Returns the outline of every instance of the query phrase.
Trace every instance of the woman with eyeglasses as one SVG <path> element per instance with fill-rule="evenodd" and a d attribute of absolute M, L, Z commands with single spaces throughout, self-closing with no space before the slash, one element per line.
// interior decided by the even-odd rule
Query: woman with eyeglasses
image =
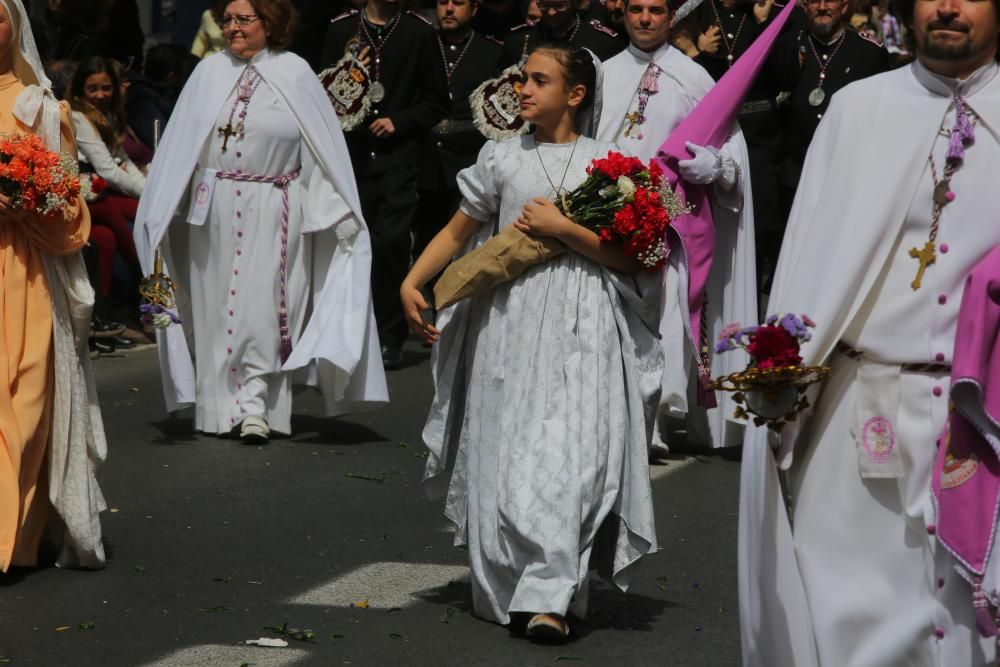
<path fill-rule="evenodd" d="M 232 0 L 215 6 L 227 48 L 201 61 L 180 95 L 151 168 L 136 220 L 136 238 L 144 270 L 151 273 L 157 248 L 161 250 L 166 272 L 179 284 L 176 295 L 181 321 L 157 332 L 168 411 L 195 405 L 195 429 L 208 434 L 237 436 L 247 443 L 265 443 L 274 433 L 291 434 L 292 370 L 323 391 L 330 416 L 357 411 L 388 402 L 371 305 L 370 280 L 371 248 L 344 139 L 336 115 L 317 78 L 303 59 L 285 50 L 294 29 L 294 11 L 289 0 Z"/>

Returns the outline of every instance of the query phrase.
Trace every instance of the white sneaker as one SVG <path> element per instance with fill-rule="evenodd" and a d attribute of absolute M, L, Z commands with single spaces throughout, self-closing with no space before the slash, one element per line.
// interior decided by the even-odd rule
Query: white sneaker
<path fill-rule="evenodd" d="M 249 415 L 242 422 L 241 427 L 240 436 L 244 443 L 249 444 L 264 444 L 268 442 L 269 435 L 270 431 L 266 420 L 262 417 L 255 415 Z"/>

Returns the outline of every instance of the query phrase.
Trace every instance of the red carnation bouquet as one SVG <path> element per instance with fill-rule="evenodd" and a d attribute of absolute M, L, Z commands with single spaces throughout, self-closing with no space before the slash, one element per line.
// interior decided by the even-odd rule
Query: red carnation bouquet
<path fill-rule="evenodd" d="M 637 259 L 645 270 L 659 270 L 666 259 L 665 234 L 670 222 L 688 211 L 663 176 L 662 170 L 654 160 L 647 167 L 639 159 L 610 151 L 607 157 L 594 160 L 588 169 L 588 178 L 562 201 L 555 202 L 561 211 L 575 222 L 595 232 L 603 242 L 620 242 L 624 253 Z"/>
<path fill-rule="evenodd" d="M 59 154 L 49 150 L 42 139 L 32 134 L 0 134 L 0 192 L 12 199 L 11 204 L 14 209 L 45 215 L 56 214 L 80 195 L 78 164 L 76 158 L 65 154 Z"/>
<path fill-rule="evenodd" d="M 605 158 L 595 159 L 587 169 L 588 176 L 578 187 L 555 202 L 560 211 L 574 222 L 595 232 L 603 242 L 620 243 L 622 252 L 636 259 L 645 270 L 654 271 L 661 269 L 666 257 L 665 234 L 670 222 L 688 211 L 666 180 L 655 161 L 645 166 L 639 159 L 610 151 Z M 525 234 L 513 226 L 508 226 L 480 247 L 450 264 L 436 284 L 434 290 L 436 308 L 440 310 L 458 301 L 487 291 L 518 276 L 527 269 L 564 253 L 566 247 L 555 239 Z"/>

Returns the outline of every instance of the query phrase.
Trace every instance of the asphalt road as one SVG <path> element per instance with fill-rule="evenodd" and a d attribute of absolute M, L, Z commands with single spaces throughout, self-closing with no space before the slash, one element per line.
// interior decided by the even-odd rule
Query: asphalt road
<path fill-rule="evenodd" d="M 425 458 L 419 435 L 430 399 L 428 352 L 412 344 L 406 349 L 408 367 L 390 374 L 392 406 L 375 413 L 339 420 L 322 419 L 319 396 L 306 389 L 296 396 L 295 437 L 259 447 L 193 434 L 190 414 L 168 419 L 163 408 L 155 351 L 149 348 L 95 361 L 111 454 L 99 478 L 111 509 L 102 518 L 110 561 L 103 572 L 15 569 L 0 578 L 0 665 L 257 665 L 547 665 L 551 664 L 720 666 L 739 665 L 736 560 L 738 464 L 713 457 L 678 457 L 652 469 L 660 552 L 646 559 L 629 594 L 598 584 L 592 590 L 590 616 L 565 646 L 539 646 L 471 615 L 465 551 L 453 547 L 440 501 L 427 501 L 419 484 Z M 285 637 L 287 648 L 247 647 L 246 639 Z M 311 631 L 298 639 L 264 627 Z"/>

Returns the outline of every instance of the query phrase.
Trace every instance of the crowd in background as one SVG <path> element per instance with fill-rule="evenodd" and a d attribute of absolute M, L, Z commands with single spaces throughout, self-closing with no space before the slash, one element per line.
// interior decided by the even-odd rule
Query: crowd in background
<path fill-rule="evenodd" d="M 150 341 L 137 322 L 137 287 L 140 272 L 130 228 L 155 144 L 154 127 L 164 128 L 181 88 L 200 59 L 225 48 L 221 31 L 208 1 L 198 31 L 189 44 L 151 43 L 143 33 L 136 0 L 36 0 L 28 7 L 38 46 L 57 97 L 70 101 L 78 138 L 81 173 L 94 174 L 97 186 L 88 194 L 95 227 L 85 254 L 97 297 L 93 325 L 92 352 L 105 353 Z M 604 26 L 606 34 L 617 35 L 619 51 L 629 44 L 623 25 L 625 0 L 580 0 L 558 3 L 533 0 L 485 0 L 475 5 L 470 29 L 496 42 L 515 43 L 505 62 L 484 64 L 480 73 L 460 91 L 452 90 L 452 120 L 471 119 L 471 112 L 464 103 L 455 104 L 455 92 L 466 96 L 474 85 L 497 74 L 500 65 L 509 65 L 518 46 L 511 36 L 541 22 L 558 38 L 558 22 L 580 17 L 585 28 Z M 318 72 L 334 63 L 323 52 L 331 22 L 345 12 L 364 7 L 364 0 L 298 0 L 299 18 L 289 50 L 302 56 Z M 852 0 L 847 27 L 885 46 L 894 67 L 908 62 L 905 29 L 893 13 L 892 0 Z M 705 9 L 713 3 L 709 0 L 672 28 L 672 44 L 702 64 L 718 79 L 712 63 L 721 62 L 729 41 L 712 20 L 705 20 Z M 408 228 L 426 228 L 419 236 L 431 235 L 446 222 L 455 203 L 453 184 L 444 184 L 447 202 L 435 201 L 422 180 L 420 216 L 434 215 L 435 220 L 412 220 Z M 782 217 L 788 209 L 765 201 L 768 178 L 756 173 L 758 228 L 783 225 L 767 221 L 771 207 Z M 434 3 L 405 0 L 401 7 L 438 24 Z M 769 97 L 788 88 L 780 83 L 781 74 L 765 69 L 760 78 L 775 77 L 774 86 L 758 85 Z M 782 122 L 765 127 L 763 143 L 778 145 Z M 473 137 L 465 161 L 470 163 L 484 138 Z M 431 143 L 441 138 L 428 131 L 423 141 Z M 452 174 L 467 164 L 457 164 L 443 173 Z M 759 263 L 765 271 L 769 259 L 761 256 Z"/>

